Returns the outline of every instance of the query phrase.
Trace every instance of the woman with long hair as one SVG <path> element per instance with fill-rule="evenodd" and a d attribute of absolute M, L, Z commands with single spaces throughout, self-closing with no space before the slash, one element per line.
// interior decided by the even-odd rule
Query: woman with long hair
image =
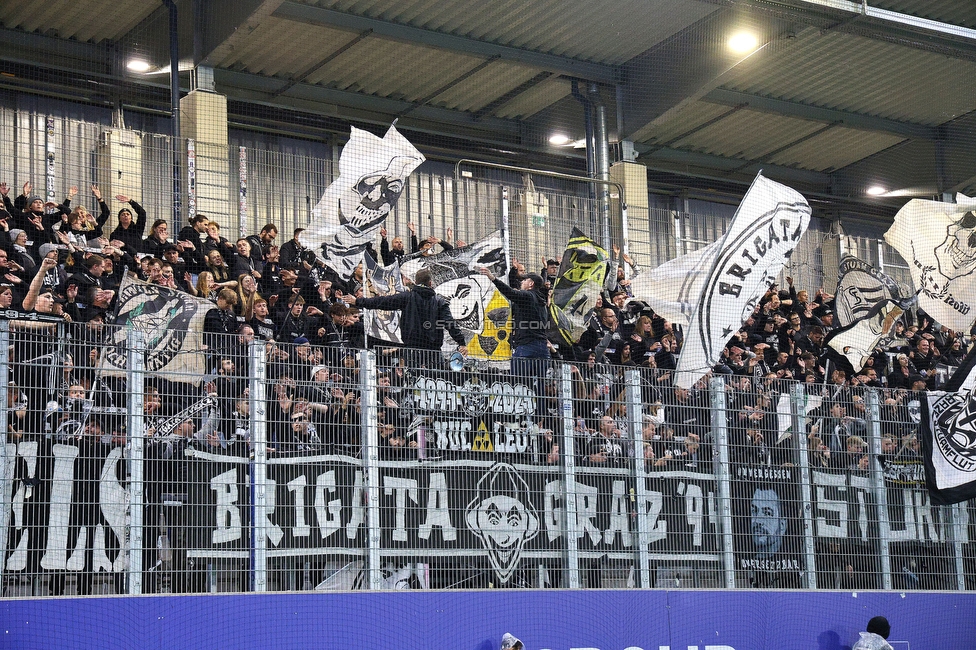
<path fill-rule="evenodd" d="M 645 314 L 640 316 L 636 321 L 633 332 L 627 341 L 631 347 L 631 357 L 636 364 L 640 365 L 644 363 L 648 356 L 654 356 L 649 352 L 653 342 L 651 318 Z"/>
<path fill-rule="evenodd" d="M 215 283 L 213 274 L 208 271 L 204 271 L 199 274 L 197 282 L 195 287 L 191 287 L 195 296 L 211 300 L 212 302 L 216 302 L 217 295 L 221 288 Z"/>
<path fill-rule="evenodd" d="M 245 322 L 249 322 L 253 317 L 253 311 L 254 303 L 261 298 L 257 290 L 257 283 L 252 275 L 245 273 L 241 273 L 237 279 L 237 292 L 239 300 L 235 310 L 239 316 L 243 316 Z"/>
<path fill-rule="evenodd" d="M 206 260 L 207 270 L 211 272 L 216 283 L 223 287 L 236 288 L 237 282 L 231 278 L 230 270 L 225 260 L 218 250 L 212 250 L 206 254 Z"/>
<path fill-rule="evenodd" d="M 162 259 L 165 246 L 169 243 L 168 234 L 168 224 L 166 220 L 158 219 L 151 226 L 149 236 L 143 241 L 142 248 L 143 252 L 149 254 L 158 259 Z"/>

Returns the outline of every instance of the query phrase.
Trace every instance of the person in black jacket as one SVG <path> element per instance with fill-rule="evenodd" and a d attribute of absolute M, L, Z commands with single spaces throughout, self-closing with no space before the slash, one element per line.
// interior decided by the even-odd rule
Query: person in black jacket
<path fill-rule="evenodd" d="M 142 237 L 144 233 L 147 217 L 147 212 L 139 203 L 125 195 L 120 194 L 115 197 L 117 201 L 127 204 L 131 207 L 122 207 L 118 213 L 118 225 L 110 235 L 110 240 L 123 242 L 125 250 L 128 254 L 133 255 L 142 251 Z M 137 219 L 133 221 L 132 213 L 133 209 L 137 215 Z"/>
<path fill-rule="evenodd" d="M 522 278 L 520 290 L 512 288 L 499 279 L 487 268 L 482 267 L 479 271 L 491 280 L 500 293 L 511 303 L 513 327 L 511 343 L 512 351 L 512 374 L 518 377 L 534 377 L 538 379 L 544 378 L 546 371 L 546 360 L 551 359 L 546 335 L 549 319 L 547 302 L 548 292 L 545 282 L 538 274 L 531 273 Z M 536 394 L 543 394 L 540 389 Z"/>
<path fill-rule="evenodd" d="M 432 286 L 432 276 L 428 270 L 422 269 L 416 273 L 414 286 L 409 290 L 389 296 L 380 296 L 372 298 L 357 298 L 355 306 L 360 308 L 402 311 L 400 322 L 402 336 L 405 346 L 426 351 L 439 351 L 442 347 L 445 329 L 458 345 L 458 350 L 463 354 L 467 354 L 466 342 L 462 333 L 452 317 L 447 300 L 435 293 Z"/>

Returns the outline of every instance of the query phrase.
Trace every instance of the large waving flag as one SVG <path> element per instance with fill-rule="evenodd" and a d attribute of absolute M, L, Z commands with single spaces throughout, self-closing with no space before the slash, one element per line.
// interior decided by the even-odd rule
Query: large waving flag
<path fill-rule="evenodd" d="M 127 336 L 129 327 L 143 334 L 146 348 L 145 369 L 150 372 L 164 372 L 170 381 L 199 382 L 205 371 L 202 334 L 205 314 L 215 307 L 211 301 L 194 297 L 179 290 L 148 283 L 125 276 L 118 294 L 115 322 L 119 326 L 114 332 L 102 351 L 99 366 L 107 375 L 121 375 L 127 370 Z"/>
<path fill-rule="evenodd" d="M 562 259 L 557 277 L 552 290 L 550 308 L 550 314 L 563 339 L 570 344 L 576 343 L 587 328 L 585 318 L 589 311 L 594 307 L 609 273 L 610 265 L 607 251 L 598 245 L 580 230 L 574 227 Z"/>
<path fill-rule="evenodd" d="M 866 262 L 852 256 L 845 256 L 840 263 L 838 284 L 835 300 L 835 314 L 840 327 L 829 333 L 824 342 L 832 356 L 857 373 L 862 367 L 877 346 L 888 347 L 894 342 L 894 326 L 906 307 L 899 288 L 893 280 Z"/>
<path fill-rule="evenodd" d="M 364 297 L 372 297 L 393 295 L 405 290 L 398 261 L 388 266 L 379 265 L 367 252 L 364 256 L 364 275 L 365 281 L 363 287 Z M 393 311 L 366 309 L 363 320 L 365 334 L 368 338 L 387 342 L 399 345 L 403 343 L 399 325 L 400 311 Z"/>
<path fill-rule="evenodd" d="M 497 231 L 484 239 L 464 247 L 429 256 L 414 256 L 404 261 L 400 272 L 411 280 L 420 269 L 424 268 L 431 272 L 435 292 L 447 299 L 455 322 L 465 333 L 469 357 L 501 362 L 511 357 L 511 311 L 509 303 L 486 277 L 479 274 L 478 269 L 486 266 L 501 277 L 505 272 L 505 258 L 504 245 L 501 232 Z"/>
<path fill-rule="evenodd" d="M 944 391 L 930 391 L 925 393 L 922 402 L 922 416 L 920 428 L 926 479 L 932 502 L 936 504 L 950 504 L 976 498 L 976 392 L 972 389 L 976 381 L 976 351 L 972 351 L 947 383 Z"/>
<path fill-rule="evenodd" d="M 392 125 L 382 139 L 366 131 L 352 127 L 350 138 L 339 157 L 339 175 L 327 189 L 313 210 L 310 222 L 300 237 L 303 244 L 316 251 L 321 244 L 326 264 L 347 280 L 361 260 L 367 244 L 371 243 L 405 188 L 408 177 L 426 158 Z"/>
<path fill-rule="evenodd" d="M 759 173 L 742 200 L 724 237 L 703 249 L 676 259 L 636 278 L 631 285 L 635 296 L 644 300 L 665 319 L 688 326 L 684 345 L 678 361 L 675 384 L 688 389 L 718 362 L 726 343 L 745 321 L 786 263 L 809 224 L 811 210 L 805 198 L 793 189 L 765 178 Z"/>
<path fill-rule="evenodd" d="M 707 276 L 722 245 L 721 239 L 699 250 L 676 258 L 644 273 L 638 275 L 630 281 L 633 297 L 646 301 L 656 314 L 668 321 L 687 327 L 696 308 Z"/>
<path fill-rule="evenodd" d="M 954 330 L 966 331 L 974 324 L 976 312 L 972 309 L 976 296 L 976 199 L 957 194 L 955 203 L 918 199 L 911 200 L 899 210 L 890 229 L 885 234 L 885 239 L 908 263 L 918 295 L 918 306 L 940 323 Z"/>

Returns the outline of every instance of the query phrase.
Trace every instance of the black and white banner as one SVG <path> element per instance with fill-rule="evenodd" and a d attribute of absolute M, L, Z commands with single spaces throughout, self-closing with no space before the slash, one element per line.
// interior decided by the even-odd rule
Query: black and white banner
<path fill-rule="evenodd" d="M 886 474 L 884 481 L 889 531 L 889 551 L 893 589 L 958 589 L 954 559 L 952 524 L 948 514 L 949 508 L 938 506 L 934 496 L 919 484 L 904 480 L 912 471 L 906 468 L 892 479 Z"/>
<path fill-rule="evenodd" d="M 941 324 L 958 331 L 968 331 L 976 319 L 976 312 L 972 309 L 976 286 L 976 200 L 957 193 L 955 203 L 918 199 L 911 200 L 898 211 L 893 224 L 885 234 L 885 239 L 908 263 L 918 295 L 919 307 Z"/>
<path fill-rule="evenodd" d="M 840 361 L 847 370 L 855 373 L 861 370 L 866 360 L 878 346 L 888 348 L 894 341 L 894 325 L 904 310 L 898 286 L 886 275 L 867 263 L 848 255 L 841 262 L 835 305 L 839 328 L 829 333 L 824 342 L 836 360 Z"/>
<path fill-rule="evenodd" d="M 713 476 L 671 471 L 649 478 L 643 504 L 635 495 L 633 478 L 626 473 L 580 472 L 570 497 L 558 468 L 467 459 L 443 464 L 412 461 L 380 461 L 380 548 L 403 556 L 430 558 L 475 557 L 482 570 L 493 573 L 493 582 L 507 585 L 528 558 L 546 560 L 548 567 L 558 567 L 565 560 L 567 527 L 576 532 L 579 551 L 633 558 L 639 542 L 636 513 L 641 509 L 649 528 L 648 549 L 658 558 L 690 559 L 699 554 L 704 561 L 717 561 L 719 544 Z M 347 457 L 272 458 L 266 467 L 269 484 L 267 507 L 257 514 L 257 528 L 266 531 L 268 558 L 362 552 L 366 537 L 366 505 L 362 471 L 357 462 Z M 192 554 L 197 557 L 239 557 L 248 544 L 250 492 L 247 488 L 248 464 L 242 460 L 212 455 L 198 452 L 195 477 L 191 481 L 190 499 L 197 513 L 193 520 L 199 544 Z M 571 498 L 576 522 L 566 522 Z"/>
<path fill-rule="evenodd" d="M 395 262 L 388 266 L 379 265 L 368 253 L 363 256 L 365 282 L 363 288 L 364 297 L 390 296 L 405 290 L 399 267 L 399 262 Z M 395 311 L 365 309 L 363 323 L 365 335 L 369 339 L 382 341 L 399 345 L 403 344 L 399 321 L 401 312 Z"/>
<path fill-rule="evenodd" d="M 760 174 L 756 178 L 740 204 L 724 237 L 703 249 L 678 258 L 633 279 L 631 287 L 635 297 L 646 301 L 658 313 L 668 320 L 688 327 L 676 374 L 676 385 L 689 388 L 718 362 L 725 344 L 742 325 L 785 265 L 809 224 L 811 209 L 802 195 L 788 187 L 765 178 Z"/>
<path fill-rule="evenodd" d="M 878 508 L 874 492 L 867 473 L 820 469 L 811 471 L 812 518 L 816 552 L 817 588 L 850 589 L 881 588 L 880 578 Z"/>
<path fill-rule="evenodd" d="M 976 374 L 976 353 L 971 352 L 946 384 L 944 391 L 932 391 L 925 393 L 922 403 L 920 434 L 926 473 L 926 481 L 934 503 L 947 504 L 965 501 L 976 497 L 976 393 L 972 389 Z"/>
<path fill-rule="evenodd" d="M 107 376 L 121 376 L 127 369 L 128 333 L 130 328 L 143 334 L 146 353 L 145 371 L 167 373 L 170 381 L 198 382 L 205 370 L 202 334 L 204 318 L 209 310 L 215 308 L 213 303 L 205 299 L 191 296 L 187 293 L 134 279 L 127 275 L 120 288 L 117 301 L 116 322 L 118 327 L 114 329 L 100 356 L 100 368 Z"/>
<path fill-rule="evenodd" d="M 733 529 L 736 570 L 752 587 L 779 588 L 799 587 L 801 574 L 806 570 L 801 555 L 801 543 L 803 532 L 798 468 L 751 465 L 732 465 Z"/>
<path fill-rule="evenodd" d="M 329 186 L 312 211 L 312 217 L 300 237 L 302 243 L 313 250 L 323 252 L 325 263 L 336 271 L 344 280 L 349 278 L 361 260 L 367 244 L 372 243 L 405 189 L 408 177 L 426 158 L 392 125 L 382 138 L 352 126 L 349 140 L 343 148 L 339 160 L 339 175 Z"/>
<path fill-rule="evenodd" d="M 79 444 L 62 444 L 43 438 L 39 440 L 23 440 L 16 444 L 8 443 L 5 450 L 6 476 L 10 478 L 0 489 L 4 504 L 11 504 L 6 552 L 2 568 L 6 571 L 36 573 L 42 571 L 100 572 L 121 573 L 127 569 L 126 556 L 121 551 L 126 545 L 129 494 L 125 479 L 126 464 L 121 447 L 84 438 Z"/>

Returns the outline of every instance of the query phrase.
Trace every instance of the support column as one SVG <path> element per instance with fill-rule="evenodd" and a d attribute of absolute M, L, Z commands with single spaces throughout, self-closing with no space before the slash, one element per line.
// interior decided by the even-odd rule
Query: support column
<path fill-rule="evenodd" d="M 252 527 L 250 557 L 250 587 L 253 592 L 263 592 L 268 590 L 267 551 L 267 530 L 262 526 L 258 526 L 255 522 L 265 520 L 258 514 L 265 512 L 268 498 L 267 465 L 268 453 L 267 424 L 267 379 L 266 375 L 267 365 L 266 351 L 262 341 L 253 341 L 248 352 L 251 371 L 249 383 L 249 403 L 251 439 L 254 454 L 250 472 L 252 509 L 251 514 Z"/>
<path fill-rule="evenodd" d="M 713 459 L 713 467 L 717 482 L 718 496 L 718 512 L 720 516 L 722 535 L 722 552 L 724 572 L 724 586 L 728 589 L 736 589 L 733 518 L 729 447 L 725 382 L 720 378 L 712 378 L 709 384 L 709 390 L 713 444 L 718 453 Z"/>
<path fill-rule="evenodd" d="M 13 480 L 17 449 L 16 444 L 12 441 L 8 443 L 6 434 L 8 426 L 8 410 L 9 406 L 7 393 L 5 389 L 0 396 L 0 598 L 4 595 L 6 582 L 4 569 L 6 565 L 11 509 L 7 504 L 12 504 L 13 490 Z M 0 323 L 0 349 L 9 349 L 9 321 L 3 319 Z M 9 373 L 8 355 L 1 355 L 0 360 L 0 383 L 6 387 L 8 381 Z"/>
<path fill-rule="evenodd" d="M 98 183 L 103 197 L 109 205 L 113 205 L 113 197 L 122 194 L 144 205 L 142 145 L 141 135 L 137 132 L 123 129 L 115 129 L 102 132 L 99 143 L 99 171 L 105 171 L 99 174 Z M 104 232 L 111 232 L 118 224 L 114 209 Z"/>
<path fill-rule="evenodd" d="M 213 91 L 213 76 L 211 68 L 200 67 L 193 74 L 195 86 L 180 102 L 182 137 L 195 140 L 195 162 L 196 212 L 204 214 L 216 220 L 224 233 L 234 233 L 239 229 L 237 205 L 238 201 L 238 182 L 231 183 L 226 97 Z M 171 230 L 178 231 L 184 224 L 171 225 Z"/>
<path fill-rule="evenodd" d="M 653 266 L 649 204 L 647 185 L 646 168 L 642 165 L 634 162 L 620 161 L 610 167 L 610 180 L 623 185 L 626 198 L 626 221 L 623 220 L 620 199 L 616 194 L 611 193 L 611 214 L 621 215 L 622 222 L 620 226 L 622 231 L 621 243 L 623 252 L 630 255 L 635 261 L 646 269 Z M 616 192 L 611 186 L 610 191 Z"/>

